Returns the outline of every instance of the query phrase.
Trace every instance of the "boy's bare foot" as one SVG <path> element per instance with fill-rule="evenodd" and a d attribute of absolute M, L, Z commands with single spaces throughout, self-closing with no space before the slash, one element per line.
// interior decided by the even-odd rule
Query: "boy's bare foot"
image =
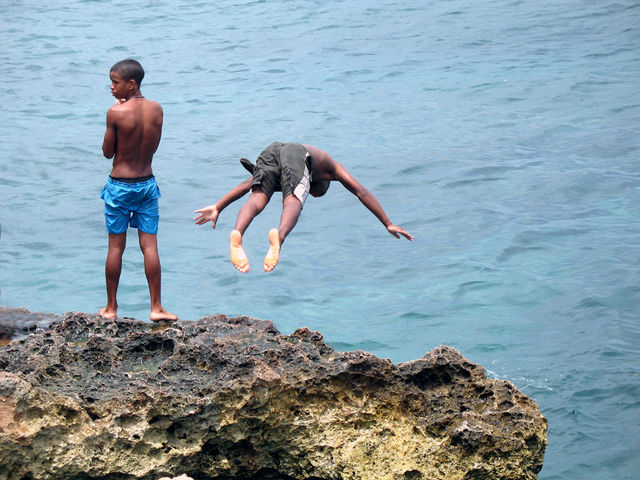
<path fill-rule="evenodd" d="M 159 309 L 161 310 L 151 312 L 149 317 L 151 321 L 155 322 L 162 321 L 175 321 L 178 319 L 177 315 L 170 313 L 163 309 Z"/>
<path fill-rule="evenodd" d="M 106 319 L 116 319 L 117 317 L 117 312 L 118 311 L 109 309 L 109 307 L 103 307 L 105 308 L 100 308 L 99 313 L 100 317 Z"/>
<path fill-rule="evenodd" d="M 237 230 L 233 230 L 230 235 L 230 252 L 231 260 L 236 269 L 243 273 L 249 271 L 249 262 L 242 245 L 242 234 Z"/>
<path fill-rule="evenodd" d="M 268 272 L 272 271 L 276 266 L 279 260 L 280 248 L 279 232 L 275 227 L 269 231 L 269 235 L 268 235 L 270 246 L 264 260 L 264 270 Z"/>

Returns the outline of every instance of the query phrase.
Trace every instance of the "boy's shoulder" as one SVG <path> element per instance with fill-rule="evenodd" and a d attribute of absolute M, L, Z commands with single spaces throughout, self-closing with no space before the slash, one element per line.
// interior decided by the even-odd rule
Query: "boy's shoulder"
<path fill-rule="evenodd" d="M 136 111 L 142 109 L 147 110 L 151 110 L 155 113 L 162 114 L 163 110 L 161 104 L 154 100 L 150 100 L 145 98 L 141 98 L 142 101 L 136 102 L 127 101 L 115 103 L 109 110 L 110 113 L 119 114 L 125 114 Z"/>
<path fill-rule="evenodd" d="M 158 101 L 146 98 L 147 97 L 142 97 L 142 99 L 145 104 L 152 105 L 156 106 L 161 107 L 161 105 Z"/>
<path fill-rule="evenodd" d="M 158 101 L 142 98 L 143 102 L 141 102 L 143 108 L 151 110 L 155 113 L 160 115 L 163 113 L 163 109 L 161 105 Z"/>

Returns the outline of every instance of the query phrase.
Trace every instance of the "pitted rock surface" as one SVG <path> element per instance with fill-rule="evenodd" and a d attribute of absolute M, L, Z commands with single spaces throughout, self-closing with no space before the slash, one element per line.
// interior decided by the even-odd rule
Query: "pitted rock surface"
<path fill-rule="evenodd" d="M 452 347 L 440 346 L 415 361 L 396 364 L 363 351 L 337 352 L 325 343 L 319 333 L 302 328 L 289 335 L 280 334 L 272 322 L 248 317 L 229 318 L 221 315 L 160 326 L 132 319 L 103 320 L 96 316 L 74 312 L 54 319 L 52 324 L 0 348 L 0 480 L 61 479 L 138 479 L 147 480 L 184 475 L 197 480 L 222 479 L 408 480 L 412 479 L 533 480 L 541 469 L 547 441 L 547 423 L 535 403 L 509 382 L 486 378 L 483 368 L 470 362 Z"/>

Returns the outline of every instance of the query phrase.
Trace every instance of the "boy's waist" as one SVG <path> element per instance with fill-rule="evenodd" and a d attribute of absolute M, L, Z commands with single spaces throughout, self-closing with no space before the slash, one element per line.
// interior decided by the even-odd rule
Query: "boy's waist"
<path fill-rule="evenodd" d="M 138 183 L 146 181 L 151 179 L 155 177 L 152 173 L 151 175 L 148 175 L 140 177 L 114 177 L 110 175 L 109 176 L 110 179 L 114 181 L 130 184 Z"/>

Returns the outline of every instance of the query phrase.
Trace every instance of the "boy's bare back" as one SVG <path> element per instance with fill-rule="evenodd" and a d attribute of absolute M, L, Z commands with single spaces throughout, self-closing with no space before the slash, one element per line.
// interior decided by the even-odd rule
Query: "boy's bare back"
<path fill-rule="evenodd" d="M 157 248 L 158 214 L 158 199 L 161 195 L 150 165 L 160 142 L 163 120 L 163 111 L 159 103 L 145 99 L 140 90 L 140 85 L 144 77 L 144 71 L 140 63 L 131 58 L 115 63 L 109 72 L 111 94 L 116 98 L 116 104 L 107 111 L 107 125 L 102 147 L 104 156 L 113 160 L 111 175 L 100 196 L 105 200 L 105 223 L 109 239 L 109 246 L 105 268 L 107 295 L 107 305 L 99 311 L 100 317 L 112 319 L 117 317 L 117 292 L 122 266 L 122 258 L 126 243 L 128 226 L 138 229 L 139 244 L 144 257 L 144 266 L 150 293 L 151 307 L 150 320 L 155 321 L 165 320 L 175 321 L 177 316 L 164 310 L 161 301 L 161 268 Z"/>
<path fill-rule="evenodd" d="M 151 165 L 153 156 L 157 149 L 160 141 L 163 121 L 163 111 L 161 105 L 157 102 L 140 97 L 133 97 L 115 105 L 107 112 L 107 130 L 103 147 L 103 154 L 108 158 L 114 157 L 111 176 L 124 178 L 141 177 L 153 174 Z"/>

